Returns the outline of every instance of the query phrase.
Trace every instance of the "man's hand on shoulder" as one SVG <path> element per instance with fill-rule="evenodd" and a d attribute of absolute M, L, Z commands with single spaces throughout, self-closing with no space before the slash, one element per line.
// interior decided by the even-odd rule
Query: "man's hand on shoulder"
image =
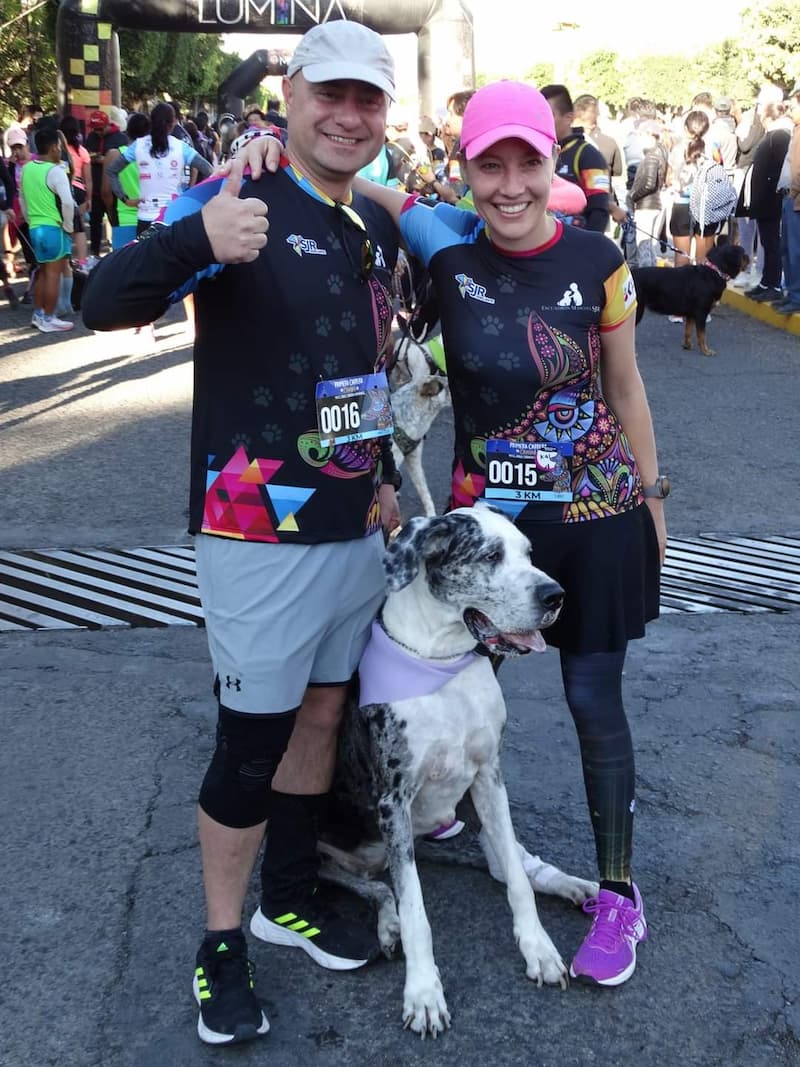
<path fill-rule="evenodd" d="M 265 171 L 269 173 L 275 173 L 279 167 L 283 146 L 281 140 L 265 130 L 264 133 L 249 140 L 237 151 L 235 158 L 222 165 L 222 173 L 227 169 L 232 177 L 237 176 L 243 179 L 248 167 L 253 181 L 257 181 Z"/>
<path fill-rule="evenodd" d="M 232 174 L 223 184 L 219 193 L 206 204 L 201 211 L 204 227 L 216 261 L 221 264 L 249 263 L 255 260 L 266 243 L 269 224 L 267 218 L 267 205 L 258 198 L 239 199 L 240 179 Z"/>

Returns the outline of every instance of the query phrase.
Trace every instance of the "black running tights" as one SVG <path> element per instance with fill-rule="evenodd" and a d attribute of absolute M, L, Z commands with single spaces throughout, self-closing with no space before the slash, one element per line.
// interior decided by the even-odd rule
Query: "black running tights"
<path fill-rule="evenodd" d="M 594 833 L 600 880 L 622 882 L 630 879 L 635 783 L 634 757 L 630 732 L 622 701 L 622 673 L 626 651 L 607 653 L 569 653 L 561 650 L 561 666 L 566 699 L 578 733 L 587 799 Z"/>

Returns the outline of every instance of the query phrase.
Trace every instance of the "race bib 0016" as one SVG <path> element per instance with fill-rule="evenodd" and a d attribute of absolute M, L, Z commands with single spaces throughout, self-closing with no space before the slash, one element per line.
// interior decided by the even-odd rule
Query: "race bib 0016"
<path fill-rule="evenodd" d="M 316 398 L 317 420 L 320 444 L 325 447 L 354 442 L 392 434 L 393 429 L 388 380 L 384 370 L 373 374 L 321 381 L 316 385 Z"/>
<path fill-rule="evenodd" d="M 571 458 L 573 454 L 573 446 L 571 442 L 555 444 L 547 442 L 514 442 L 490 438 L 486 443 L 486 486 L 484 495 L 488 499 L 533 502 L 568 502 L 572 501 L 571 470 Z"/>

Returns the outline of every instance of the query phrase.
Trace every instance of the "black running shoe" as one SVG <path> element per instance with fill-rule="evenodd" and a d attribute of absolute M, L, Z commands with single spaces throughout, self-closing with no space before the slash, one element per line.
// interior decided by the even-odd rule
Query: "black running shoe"
<path fill-rule="evenodd" d="M 319 965 L 332 970 L 349 970 L 361 967 L 380 956 L 380 948 L 375 932 L 370 931 L 362 921 L 339 914 L 312 895 L 294 909 L 274 912 L 263 903 L 253 915 L 250 925 L 251 932 L 260 939 L 272 944 L 301 948 Z"/>
<path fill-rule="evenodd" d="M 193 988 L 195 997 L 200 1007 L 197 1029 L 200 1039 L 209 1044 L 228 1044 L 244 1042 L 266 1034 L 269 1029 L 269 1023 L 253 991 L 254 968 L 248 957 L 244 935 L 239 932 L 238 936 L 227 937 L 217 943 L 204 941 L 197 955 Z"/>

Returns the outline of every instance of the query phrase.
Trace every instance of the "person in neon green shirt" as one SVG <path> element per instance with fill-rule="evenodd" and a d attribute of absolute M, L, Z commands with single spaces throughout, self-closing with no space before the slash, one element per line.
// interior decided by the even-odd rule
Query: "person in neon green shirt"
<path fill-rule="evenodd" d="M 23 214 L 30 227 L 30 240 L 39 265 L 34 284 L 34 312 L 31 324 L 43 332 L 67 331 L 73 328 L 74 323 L 55 317 L 55 312 L 64 262 L 70 256 L 75 206 L 72 196 L 68 174 L 61 165 L 61 147 L 58 130 L 54 127 L 46 127 L 36 132 L 36 146 L 39 157 L 23 167 L 20 194 L 20 202 Z"/>
<path fill-rule="evenodd" d="M 115 197 L 116 214 L 109 212 L 111 218 L 116 218 L 116 224 L 112 226 L 112 251 L 120 248 L 134 240 L 136 236 L 140 195 L 139 174 L 137 166 L 128 166 L 119 173 L 119 181 L 125 196 L 124 200 Z M 150 133 L 150 119 L 142 113 L 134 112 L 129 116 L 126 133 L 130 143 Z M 112 148 L 105 154 L 104 163 L 105 169 L 120 153 L 119 148 Z"/>

